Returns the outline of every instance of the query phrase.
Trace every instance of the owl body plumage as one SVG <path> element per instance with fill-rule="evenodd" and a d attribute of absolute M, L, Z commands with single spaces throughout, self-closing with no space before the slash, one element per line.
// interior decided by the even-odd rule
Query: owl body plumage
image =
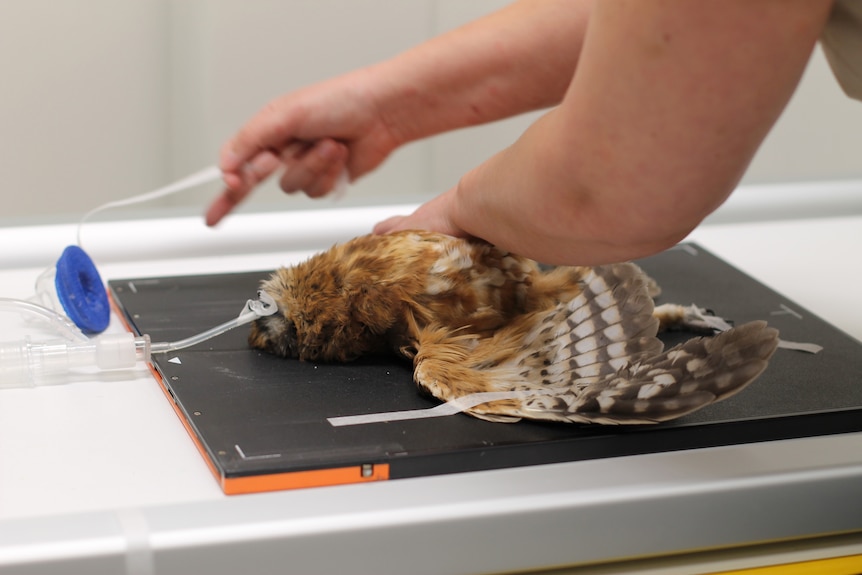
<path fill-rule="evenodd" d="M 516 392 L 516 397 L 484 403 L 466 410 L 474 416 L 495 421 L 515 421 L 521 418 L 613 424 L 658 422 L 678 417 L 740 391 L 763 371 L 778 342 L 777 331 L 755 321 L 712 337 L 699 337 L 666 351 L 656 335 L 660 325 L 680 321 L 679 308 L 655 314 L 652 297 L 654 283 L 633 263 L 591 267 L 559 267 L 545 272 L 534 262 L 481 242 L 416 231 L 362 236 L 321 253 L 296 266 L 278 270 L 261 287 L 277 301 L 280 313 L 256 320 L 249 338 L 251 345 L 282 356 L 311 361 L 348 361 L 369 353 L 394 352 L 413 360 L 415 384 L 444 402 L 469 394 L 496 391 Z"/>

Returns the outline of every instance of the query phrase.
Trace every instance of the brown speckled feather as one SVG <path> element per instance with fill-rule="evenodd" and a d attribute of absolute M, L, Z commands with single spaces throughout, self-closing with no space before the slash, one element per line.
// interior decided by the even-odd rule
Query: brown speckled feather
<path fill-rule="evenodd" d="M 280 310 L 278 314 L 257 321 L 249 339 L 252 345 L 280 355 L 304 360 L 349 361 L 367 353 L 410 346 L 415 338 L 408 331 L 407 317 L 413 317 L 420 328 L 433 322 L 455 329 L 467 327 L 477 333 L 490 333 L 534 306 L 531 286 L 539 268 L 530 260 L 510 255 L 487 244 L 422 232 L 406 232 L 398 234 L 360 237 L 321 253 L 298 265 L 279 270 L 261 287 L 275 298 Z"/>
<path fill-rule="evenodd" d="M 524 396 L 482 404 L 467 410 L 475 416 L 496 421 L 515 421 L 523 417 L 561 421 L 607 423 L 650 423 L 675 418 L 739 391 L 762 371 L 777 344 L 777 332 L 760 321 L 727 331 L 713 338 L 696 338 L 665 352 L 656 335 L 660 324 L 687 322 L 683 307 L 671 306 L 654 313 L 655 284 L 633 263 L 593 267 L 560 267 L 544 273 L 535 262 L 507 253 L 482 242 L 414 231 L 380 236 L 363 236 L 337 246 L 293 267 L 279 270 L 262 286 L 279 304 L 279 313 L 255 321 L 249 343 L 281 356 L 318 361 L 349 361 L 365 354 L 392 351 L 413 358 L 415 384 L 444 401 L 477 392 L 518 391 Z"/>

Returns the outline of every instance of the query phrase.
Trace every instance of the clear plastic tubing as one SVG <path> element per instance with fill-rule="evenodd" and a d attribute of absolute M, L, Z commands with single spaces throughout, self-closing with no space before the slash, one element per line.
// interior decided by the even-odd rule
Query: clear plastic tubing
<path fill-rule="evenodd" d="M 68 318 L 48 308 L 29 301 L 7 298 L 0 298 L 0 311 L 10 312 L 25 313 L 45 320 L 60 334 L 71 340 L 86 341 L 90 339 Z"/>
<path fill-rule="evenodd" d="M 64 373 L 73 368 L 94 367 L 101 369 L 115 369 L 132 368 L 140 361 L 149 362 L 153 353 L 164 353 L 191 347 L 264 315 L 269 315 L 278 311 L 274 299 L 260 291 L 258 300 L 249 300 L 240 316 L 194 336 L 174 342 L 151 343 L 149 335 L 135 337 L 132 333 L 103 334 L 93 339 L 87 338 L 71 321 L 50 309 L 22 300 L 0 298 L 0 311 L 12 311 L 33 314 L 49 321 L 53 327 L 68 339 L 34 343 L 29 338 L 17 341 L 0 343 L 0 389 L 16 387 L 34 387 L 42 381 L 44 376 Z"/>
<path fill-rule="evenodd" d="M 66 341 L 62 340 L 34 343 L 28 339 L 0 344 L 0 389 L 12 387 L 32 387 L 38 385 L 44 376 L 63 373 L 71 369 L 81 367 L 96 367 L 100 369 L 117 369 L 134 367 L 138 361 L 148 361 L 151 354 L 149 336 L 134 337 L 130 332 L 118 334 L 105 334 L 96 339 L 85 341 Z"/>
<path fill-rule="evenodd" d="M 107 334 L 91 339 L 82 330 L 91 334 L 100 333 L 107 328 L 110 315 L 107 298 L 99 275 L 92 261 L 79 246 L 68 246 L 54 269 L 46 270 L 37 281 L 37 297 L 45 306 L 23 300 L 0 298 L 0 311 L 15 312 L 45 320 L 63 340 L 33 343 L 29 338 L 11 342 L 0 342 L 0 389 L 12 387 L 33 387 L 44 381 L 43 376 L 63 373 L 77 367 L 95 367 L 101 369 L 133 368 L 139 361 L 149 362 L 152 353 L 164 353 L 190 347 L 265 315 L 276 313 L 277 306 L 271 297 L 261 292 L 257 301 L 249 300 L 239 317 L 192 337 L 175 342 L 151 343 L 148 335 L 136 337 L 129 333 Z M 133 204 L 158 198 L 221 178 L 221 172 L 215 165 L 150 193 L 104 204 L 85 214 L 78 224 L 78 242 L 80 246 L 82 225 L 91 216 L 105 209 Z"/>
<path fill-rule="evenodd" d="M 174 342 L 164 342 L 154 343 L 150 345 L 150 353 L 164 353 L 187 348 L 222 334 L 234 328 L 250 322 L 260 315 L 253 311 L 246 311 L 236 318 L 194 336 Z"/>

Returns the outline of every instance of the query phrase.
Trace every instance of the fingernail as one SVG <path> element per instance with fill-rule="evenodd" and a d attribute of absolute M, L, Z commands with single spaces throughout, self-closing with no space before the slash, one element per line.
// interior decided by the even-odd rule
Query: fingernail
<path fill-rule="evenodd" d="M 224 214 L 219 214 L 220 210 L 216 209 L 215 206 L 211 206 L 205 214 L 205 224 L 209 227 L 213 227 L 220 221 Z"/>

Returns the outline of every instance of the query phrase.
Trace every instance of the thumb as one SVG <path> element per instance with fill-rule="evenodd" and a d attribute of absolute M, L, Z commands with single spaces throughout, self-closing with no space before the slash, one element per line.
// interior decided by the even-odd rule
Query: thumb
<path fill-rule="evenodd" d="M 418 229 L 436 232 L 456 237 L 470 237 L 468 233 L 453 222 L 451 216 L 451 208 L 454 190 L 451 190 L 418 207 L 412 214 L 405 216 L 399 215 L 388 218 L 376 224 L 373 229 L 374 234 L 385 234 L 403 230 Z"/>

